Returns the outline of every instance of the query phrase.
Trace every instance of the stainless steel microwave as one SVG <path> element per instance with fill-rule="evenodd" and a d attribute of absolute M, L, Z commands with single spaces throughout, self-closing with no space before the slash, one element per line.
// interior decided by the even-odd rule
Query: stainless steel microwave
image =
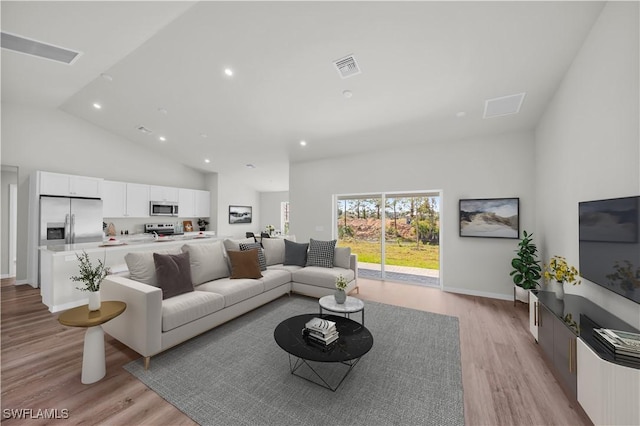
<path fill-rule="evenodd" d="M 178 202 L 162 201 L 150 201 L 150 205 L 149 216 L 178 216 Z"/>

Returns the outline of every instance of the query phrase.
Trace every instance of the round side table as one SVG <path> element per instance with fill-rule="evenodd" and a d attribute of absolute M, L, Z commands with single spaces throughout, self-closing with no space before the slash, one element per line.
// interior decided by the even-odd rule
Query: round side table
<path fill-rule="evenodd" d="M 328 295 L 319 299 L 320 313 L 322 315 L 324 310 L 331 311 L 329 312 L 345 314 L 348 319 L 351 313 L 361 312 L 361 323 L 364 327 L 364 305 L 363 301 L 355 297 L 347 296 L 345 302 L 342 304 L 338 304 L 335 300 L 334 295 Z"/>
<path fill-rule="evenodd" d="M 104 332 L 100 325 L 120 315 L 126 308 L 126 303 L 119 301 L 106 301 L 101 303 L 100 309 L 96 311 L 89 311 L 88 305 L 80 306 L 66 311 L 59 315 L 58 320 L 62 325 L 78 327 L 88 327 L 85 334 L 81 380 L 82 384 L 90 384 L 98 381 L 104 377 L 106 373 L 105 348 L 104 345 Z"/>

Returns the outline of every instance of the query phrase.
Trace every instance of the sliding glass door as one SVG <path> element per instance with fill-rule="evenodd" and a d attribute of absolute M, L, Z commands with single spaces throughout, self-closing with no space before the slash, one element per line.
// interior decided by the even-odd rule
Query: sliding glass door
<path fill-rule="evenodd" d="M 439 286 L 439 233 L 439 193 L 419 192 L 421 193 L 388 193 L 361 195 L 337 195 L 337 224 L 338 246 L 350 246 L 353 253 L 358 254 L 360 277 L 365 278 L 396 281 L 429 286 Z"/>

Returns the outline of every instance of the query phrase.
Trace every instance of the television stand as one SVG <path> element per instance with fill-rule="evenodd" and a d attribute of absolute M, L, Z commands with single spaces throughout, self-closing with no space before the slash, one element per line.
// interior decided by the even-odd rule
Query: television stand
<path fill-rule="evenodd" d="M 602 308 L 581 296 L 566 294 L 563 300 L 557 300 L 553 292 L 532 291 L 530 305 L 530 329 L 536 339 L 556 378 L 570 395 L 575 398 L 594 424 L 640 424 L 640 407 L 637 403 L 640 399 L 640 367 L 636 365 L 614 358 L 593 335 L 593 328 L 605 328 L 638 333 L 640 332 Z"/>

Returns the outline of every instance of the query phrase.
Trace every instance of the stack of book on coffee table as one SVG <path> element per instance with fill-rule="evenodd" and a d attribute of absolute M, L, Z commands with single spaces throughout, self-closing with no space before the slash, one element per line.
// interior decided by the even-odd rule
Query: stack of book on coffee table
<path fill-rule="evenodd" d="M 321 348 L 329 348 L 338 340 L 338 333 L 335 322 L 319 318 L 316 317 L 307 322 L 304 329 L 302 331 L 303 336 L 308 343 L 318 346 Z"/>
<path fill-rule="evenodd" d="M 632 364 L 640 366 L 640 334 L 608 329 L 594 329 L 594 337 L 604 345 L 604 347 L 612 353 L 615 359 L 623 360 Z"/>

